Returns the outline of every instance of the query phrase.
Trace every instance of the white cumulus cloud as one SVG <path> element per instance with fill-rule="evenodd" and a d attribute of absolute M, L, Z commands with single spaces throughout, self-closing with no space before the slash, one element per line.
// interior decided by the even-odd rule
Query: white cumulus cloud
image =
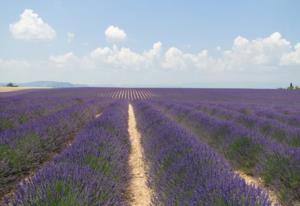
<path fill-rule="evenodd" d="M 186 56 L 180 49 L 173 47 L 172 47 L 168 49 L 164 55 L 164 59 L 161 64 L 163 68 L 172 69 L 177 69 L 175 68 L 184 69 L 187 61 Z"/>
<path fill-rule="evenodd" d="M 127 36 L 127 35 L 124 30 L 123 30 L 116 26 L 112 25 L 110 26 L 105 30 L 105 34 L 107 41 L 114 43 L 122 42 L 122 41 L 126 40 Z"/>
<path fill-rule="evenodd" d="M 32 10 L 30 9 L 25 9 L 21 15 L 19 21 L 9 25 L 9 29 L 13 37 L 17 39 L 26 40 L 49 40 L 53 39 L 56 35 L 56 33 L 54 29 L 49 25 L 45 22 L 43 20 L 39 15 Z"/>
<path fill-rule="evenodd" d="M 248 44 L 249 42 L 249 40 L 241 36 L 237 36 L 234 40 L 234 46 L 238 47 L 242 47 Z"/>
<path fill-rule="evenodd" d="M 114 45 L 113 47 L 105 47 L 101 48 L 101 47 L 95 49 L 89 54 L 93 61 L 99 63 L 106 64 L 106 66 L 111 66 L 115 68 L 121 68 L 134 69 L 138 70 L 152 67 L 159 64 L 162 53 L 162 42 L 157 42 L 153 44 L 151 49 L 145 51 L 140 53 L 136 52 L 129 48 L 124 47 L 120 48 Z"/>
<path fill-rule="evenodd" d="M 160 56 L 162 51 L 162 43 L 160 42 L 156 42 L 155 44 L 154 42 L 152 49 L 151 49 L 144 54 L 146 57 L 152 59 Z"/>
<path fill-rule="evenodd" d="M 133 51 L 129 48 L 120 48 L 114 47 L 112 48 L 106 47 L 102 48 L 97 48 L 91 52 L 90 56 L 92 57 L 94 61 L 99 62 L 103 64 L 109 65 L 116 68 L 126 68 L 139 69 L 141 68 L 143 63 L 145 63 L 146 59 L 145 58 L 142 54 L 137 53 Z"/>
<path fill-rule="evenodd" d="M 260 38 L 252 40 L 249 40 L 243 37 L 239 36 L 235 39 L 232 48 L 229 50 L 224 51 L 223 56 L 221 60 L 225 68 L 230 69 L 239 69 L 255 65 L 268 66 L 275 66 L 279 64 L 281 56 L 290 50 L 291 46 L 290 47 L 290 42 L 283 38 L 280 33 L 276 32 L 265 38 Z"/>
<path fill-rule="evenodd" d="M 295 45 L 294 50 L 295 51 L 292 51 L 283 55 L 281 59 L 281 65 L 300 65 L 300 43 L 299 43 Z"/>

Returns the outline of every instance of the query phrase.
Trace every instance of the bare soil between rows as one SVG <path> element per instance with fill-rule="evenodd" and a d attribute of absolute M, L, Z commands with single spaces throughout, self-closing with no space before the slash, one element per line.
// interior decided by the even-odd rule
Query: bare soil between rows
<path fill-rule="evenodd" d="M 144 161 L 143 154 L 143 149 L 141 143 L 141 136 L 136 127 L 136 121 L 132 105 L 129 103 L 128 114 L 128 129 L 131 147 L 129 158 L 129 165 L 131 177 L 129 184 L 129 204 L 133 206 L 144 206 L 151 205 L 151 191 L 147 184 L 146 166 Z"/>

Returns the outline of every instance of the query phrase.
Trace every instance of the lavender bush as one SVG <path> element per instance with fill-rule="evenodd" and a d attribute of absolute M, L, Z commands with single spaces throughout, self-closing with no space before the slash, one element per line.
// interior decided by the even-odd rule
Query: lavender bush
<path fill-rule="evenodd" d="M 74 105 L 73 107 L 59 111 L 36 121 L 29 122 L 19 127 L 6 130 L 0 134 L 0 160 L 1 164 L 0 169 L 0 195 L 7 193 L 24 175 L 28 175 L 32 169 L 37 167 L 46 160 L 54 153 L 60 151 L 67 142 L 73 138 L 77 131 L 88 122 L 92 120 L 96 114 L 100 112 L 107 103 L 103 102 L 103 104 L 99 103 L 99 100 L 96 99 L 81 105 Z"/>
<path fill-rule="evenodd" d="M 209 145 L 215 148 L 222 153 L 230 160 L 233 166 L 244 171 L 249 174 L 262 177 L 266 184 L 271 185 L 278 191 L 282 200 L 289 203 L 299 199 L 300 177 L 300 152 L 299 148 L 292 148 L 265 137 L 259 134 L 255 131 L 231 121 L 218 119 L 207 114 L 196 110 L 192 108 L 178 104 L 159 102 L 155 104 L 170 115 L 174 117 L 185 126 L 189 128 L 203 140 L 209 143 Z"/>
<path fill-rule="evenodd" d="M 275 120 L 257 116 L 252 114 L 249 114 L 248 110 L 245 109 L 243 113 L 238 112 L 230 109 L 226 109 L 219 105 L 214 106 L 207 104 L 188 104 L 187 106 L 196 110 L 203 111 L 213 116 L 216 116 L 223 119 L 230 121 L 234 121 L 234 123 L 244 125 L 244 126 L 255 130 L 263 135 L 263 136 L 274 139 L 282 143 L 295 147 L 300 147 L 300 128 L 295 128 Z"/>
<path fill-rule="evenodd" d="M 28 181 L 23 181 L 18 187 L 14 197 L 5 201 L 7 205 L 22 205 L 26 206 L 35 205 L 68 205 L 73 206 L 92 205 L 126 205 L 127 203 L 125 192 L 128 180 L 128 170 L 127 166 L 129 150 L 129 140 L 127 130 L 127 104 L 123 102 L 119 102 L 111 105 L 107 108 L 99 118 L 91 122 L 77 135 L 73 144 L 44 167 Z"/>
<path fill-rule="evenodd" d="M 90 101 L 95 98 L 95 91 L 91 89 L 75 89 L 77 90 L 69 89 L 56 89 L 54 90 L 46 90 L 42 92 L 33 92 L 28 94 L 20 95 L 4 98 L 0 98 L 0 132 L 6 129 L 13 128 L 28 122 L 37 118 L 42 117 L 61 110 L 66 109 L 76 104 L 82 104 Z"/>
<path fill-rule="evenodd" d="M 251 186 L 247 186 L 244 181 L 234 174 L 226 161 L 209 147 L 180 127 L 173 121 L 167 118 L 161 113 L 145 103 L 135 103 L 138 127 L 142 133 L 142 144 L 144 148 L 146 161 L 150 169 L 149 176 L 150 185 L 154 188 L 156 196 L 154 199 L 154 205 L 271 205 L 268 200 L 266 194 L 259 189 Z"/>

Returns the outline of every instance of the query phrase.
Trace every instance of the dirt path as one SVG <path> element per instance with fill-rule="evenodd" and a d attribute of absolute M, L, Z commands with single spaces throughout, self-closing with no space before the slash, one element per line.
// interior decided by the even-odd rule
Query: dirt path
<path fill-rule="evenodd" d="M 131 176 L 129 187 L 130 205 L 137 206 L 144 206 L 151 205 L 151 191 L 147 184 L 146 168 L 144 163 L 143 156 L 143 149 L 140 141 L 141 137 L 136 127 L 136 122 L 134 113 L 133 108 L 131 104 L 129 104 L 128 113 L 129 117 L 128 124 L 128 129 L 131 146 L 131 149 L 129 157 L 129 164 Z"/>
<path fill-rule="evenodd" d="M 272 204 L 272 206 L 278 206 L 280 205 L 279 201 L 275 192 L 265 187 L 263 183 L 260 179 L 257 179 L 244 173 L 240 171 L 236 171 L 236 172 L 241 178 L 245 180 L 246 184 L 251 185 L 253 185 L 260 188 L 266 192 L 268 192 L 267 193 Z"/>

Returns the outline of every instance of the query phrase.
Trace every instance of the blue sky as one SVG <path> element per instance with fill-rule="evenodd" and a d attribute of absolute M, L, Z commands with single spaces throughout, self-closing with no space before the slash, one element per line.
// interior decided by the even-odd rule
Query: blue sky
<path fill-rule="evenodd" d="M 30 0 L 23 1 L 12 0 L 1 2 L 0 15 L 0 82 L 23 82 L 41 80 L 47 80 L 68 81 L 76 83 L 95 84 L 107 84 L 125 86 L 153 85 L 158 86 L 238 87 L 285 87 L 290 81 L 300 85 L 300 45 L 300 29 L 299 25 L 300 13 L 300 1 L 293 0 L 211 1 L 160 1 L 156 0 L 148 1 L 80 1 L 62 0 L 44 1 Z"/>

